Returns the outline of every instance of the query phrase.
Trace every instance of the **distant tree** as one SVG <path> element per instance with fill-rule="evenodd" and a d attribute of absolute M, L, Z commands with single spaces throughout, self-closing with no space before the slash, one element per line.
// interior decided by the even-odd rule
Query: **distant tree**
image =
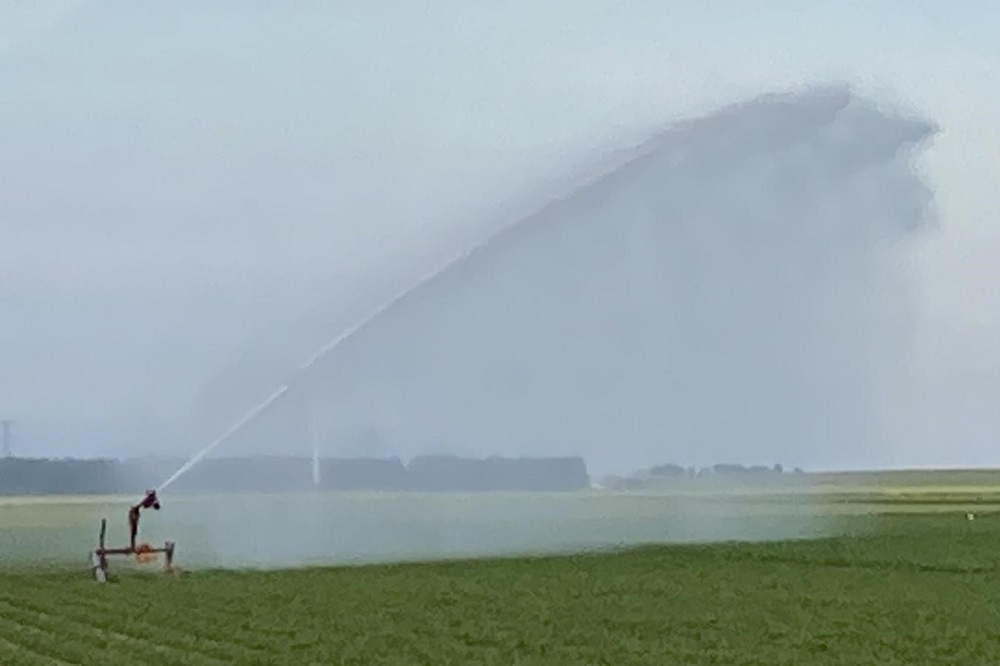
<path fill-rule="evenodd" d="M 685 475 L 685 469 L 681 466 L 674 464 L 664 464 L 651 467 L 649 470 L 650 476 L 661 477 L 679 477 Z"/>

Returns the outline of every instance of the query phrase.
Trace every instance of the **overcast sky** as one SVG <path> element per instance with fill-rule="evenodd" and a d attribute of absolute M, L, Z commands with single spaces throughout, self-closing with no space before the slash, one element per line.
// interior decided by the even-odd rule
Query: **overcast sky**
<path fill-rule="evenodd" d="M 1000 141 L 995 118 L 1000 92 L 1000 11 L 994 3 L 898 1 L 823 3 L 757 1 L 736 12 L 730 2 L 575 1 L 322 3 L 56 0 L 6 0 L 0 7 L 0 415 L 18 420 L 25 453 L 85 455 L 123 450 L 139 439 L 149 442 L 191 411 L 204 384 L 268 326 L 290 319 L 332 293 L 352 293 L 389 272 L 410 270 L 477 235 L 509 205 L 589 158 L 668 122 L 777 87 L 835 79 L 854 83 L 864 92 L 915 108 L 943 130 L 920 164 L 938 199 L 942 226 L 915 253 L 921 320 L 917 373 L 953 397 L 934 426 L 948 442 L 914 451 L 913 462 L 1000 463 L 1000 454 L 988 450 L 1000 423 L 987 407 L 1000 397 L 1000 230 L 997 226 Z"/>

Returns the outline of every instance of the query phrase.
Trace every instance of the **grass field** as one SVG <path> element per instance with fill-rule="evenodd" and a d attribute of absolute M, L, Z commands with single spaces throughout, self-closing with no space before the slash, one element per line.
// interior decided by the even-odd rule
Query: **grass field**
<path fill-rule="evenodd" d="M 192 567 L 178 578 L 139 573 L 119 564 L 112 583 L 100 587 L 87 577 L 84 558 L 93 538 L 95 516 L 124 507 L 122 500 L 68 503 L 6 500 L 0 508 L 0 664 L 387 664 L 1000 664 L 1000 479 L 954 479 L 943 473 L 936 478 L 824 479 L 808 488 L 734 489 L 729 493 L 664 490 L 636 495 L 522 496 L 328 496 L 320 500 L 332 525 L 367 524 L 370 532 L 396 525 L 411 529 L 365 554 L 355 548 L 361 539 L 331 538 L 332 560 L 389 560 L 388 546 L 406 546 L 396 554 L 409 559 L 474 554 L 476 537 L 490 542 L 478 554 L 525 550 L 552 551 L 666 540 L 689 542 L 624 548 L 618 552 L 246 571 L 211 569 L 212 550 L 196 555 L 178 538 L 181 563 Z M 230 516 L 230 503 L 192 499 L 165 504 L 163 515 L 145 519 L 159 528 L 171 514 Z M 256 498 L 258 511 L 270 506 L 267 524 L 288 522 L 288 512 L 310 498 Z M 259 525 L 244 525 L 245 543 L 268 536 Z M 474 531 L 467 541 L 439 543 L 467 529 Z M 730 537 L 753 540 L 748 542 L 689 543 Z M 691 527 L 702 521 L 715 522 L 714 529 Z M 47 550 L 31 556 L 39 543 Z"/>

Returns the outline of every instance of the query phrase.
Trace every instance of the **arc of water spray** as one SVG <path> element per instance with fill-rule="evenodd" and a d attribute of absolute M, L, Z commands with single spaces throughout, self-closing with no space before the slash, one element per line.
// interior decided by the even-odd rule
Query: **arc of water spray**
<path fill-rule="evenodd" d="M 274 392 L 260 404 L 248 412 L 219 437 L 199 452 L 184 464 L 157 488 L 158 493 L 165 489 L 196 464 L 212 450 L 235 434 L 244 427 L 260 413 L 276 401 L 286 392 L 290 389 L 290 384 L 286 384 Z"/>
<path fill-rule="evenodd" d="M 504 232 L 533 216 L 515 216 L 515 221 L 480 242 L 469 247 L 435 270 L 429 272 L 372 311 L 354 325 L 346 329 L 298 366 L 296 375 L 301 376 L 320 360 L 374 321 L 414 291 L 468 257 L 484 248 Z M 213 450 L 240 431 L 262 412 L 273 404 L 291 388 L 293 381 L 289 381 L 245 414 L 225 432 L 186 462 L 158 487 L 158 492 L 163 491 Z M 553 203 L 568 198 L 577 192 L 599 182 L 627 165 L 653 151 L 655 147 L 655 139 L 641 143 L 630 150 L 629 157 L 599 171 L 574 187 L 569 188 L 569 192 L 548 202 L 539 209 L 543 210 Z"/>

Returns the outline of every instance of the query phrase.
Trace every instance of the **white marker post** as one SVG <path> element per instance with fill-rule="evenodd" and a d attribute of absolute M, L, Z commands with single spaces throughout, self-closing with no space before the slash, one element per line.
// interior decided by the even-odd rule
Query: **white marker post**
<path fill-rule="evenodd" d="M 319 431 L 317 421 L 316 413 L 314 409 L 310 408 L 311 435 L 312 439 L 312 470 L 313 482 L 315 486 L 319 487 L 321 483 L 319 452 Z"/>

